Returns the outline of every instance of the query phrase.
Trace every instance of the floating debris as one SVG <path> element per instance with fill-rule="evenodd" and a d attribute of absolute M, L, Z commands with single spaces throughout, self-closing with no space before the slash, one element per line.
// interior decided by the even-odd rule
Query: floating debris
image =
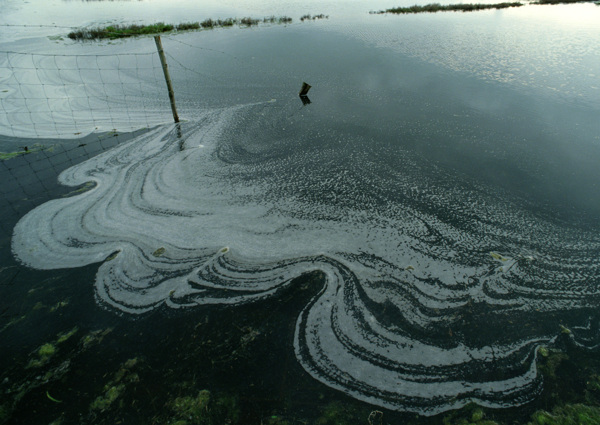
<path fill-rule="evenodd" d="M 303 105 L 307 105 L 311 103 L 311 102 L 307 95 L 309 91 L 312 86 L 308 84 L 305 82 L 303 82 L 301 89 L 299 93 L 299 96 L 302 101 Z"/>
<path fill-rule="evenodd" d="M 62 403 L 62 401 L 57 399 L 53 397 L 49 394 L 49 391 L 46 391 L 46 394 L 47 398 L 56 403 Z"/>
<path fill-rule="evenodd" d="M 62 197 L 68 197 L 83 193 L 88 191 L 96 187 L 97 184 L 95 182 L 89 181 L 91 182 L 87 182 L 79 188 L 66 194 L 62 195 Z"/>
<path fill-rule="evenodd" d="M 110 261 L 114 260 L 118 255 L 120 252 L 121 251 L 116 251 L 116 252 L 112 254 L 108 257 L 107 257 L 105 261 L 107 262 Z"/>
<path fill-rule="evenodd" d="M 300 97 L 304 96 L 308 96 L 307 95 L 309 91 L 312 86 L 308 84 L 305 82 L 303 82 L 302 85 L 299 95 Z"/>
<path fill-rule="evenodd" d="M 490 252 L 490 254 L 494 259 L 505 262 L 506 261 L 508 261 L 508 259 L 499 254 L 494 252 Z"/>

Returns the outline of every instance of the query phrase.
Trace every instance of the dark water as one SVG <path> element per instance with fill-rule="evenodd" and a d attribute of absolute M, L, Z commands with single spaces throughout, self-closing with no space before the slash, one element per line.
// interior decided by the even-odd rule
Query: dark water
<path fill-rule="evenodd" d="M 137 135 L 65 141 L 43 140 L 44 145 L 61 144 L 55 151 L 42 150 L 3 162 L 3 181 L 10 181 L 3 203 L 3 299 L 15 300 L 3 308 L 6 361 L 3 388 L 9 396 L 4 408 L 22 423 L 63 417 L 65 423 L 171 423 L 185 418 L 195 423 L 288 421 L 367 423 L 370 412 L 382 408 L 386 423 L 437 421 L 425 417 L 445 413 L 471 402 L 487 407 L 488 418 L 524 423 L 536 408 L 552 408 L 559 375 L 573 378 L 561 387 L 566 401 L 578 401 L 592 393 L 574 390 L 593 373 L 592 359 L 598 343 L 598 169 L 598 97 L 591 91 L 582 96 L 481 77 L 478 70 L 451 69 L 375 42 L 369 25 L 358 38 L 350 29 L 340 34 L 324 26 L 202 33 L 163 37 L 183 124 L 164 124 Z M 202 390 L 211 391 L 210 415 L 198 418 L 182 407 Z M 305 106 L 296 94 L 304 80 L 313 86 Z M 561 354 L 568 371 L 543 369 Z M 32 141 L 7 138 L 2 144 L 19 147 Z M 47 356 L 38 350 L 47 342 L 57 348 Z M 85 192 L 60 197 L 92 180 Z M 121 51 L 144 45 L 141 41 L 120 44 Z M 93 119 L 115 121 L 115 116 L 98 114 Z M 37 160 L 44 172 L 31 174 Z M 153 95 L 164 100 L 164 86 Z M 138 74 L 154 82 L 155 74 Z"/>

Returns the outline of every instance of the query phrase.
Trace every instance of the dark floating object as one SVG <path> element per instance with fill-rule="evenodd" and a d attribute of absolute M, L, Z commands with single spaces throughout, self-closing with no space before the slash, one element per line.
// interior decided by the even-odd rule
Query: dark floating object
<path fill-rule="evenodd" d="M 299 93 L 299 95 L 300 97 L 307 96 L 308 92 L 312 86 L 310 85 L 305 82 L 303 82 L 302 87 Z"/>
<path fill-rule="evenodd" d="M 299 96 L 302 101 L 303 105 L 307 105 L 311 103 L 311 102 L 307 95 L 308 92 L 312 86 L 308 84 L 305 82 L 303 82 L 300 92 L 299 91 Z"/>

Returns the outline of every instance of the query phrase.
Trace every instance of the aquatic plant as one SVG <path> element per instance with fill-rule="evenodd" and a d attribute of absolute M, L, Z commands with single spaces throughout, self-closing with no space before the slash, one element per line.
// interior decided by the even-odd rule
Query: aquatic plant
<path fill-rule="evenodd" d="M 101 343 L 105 336 L 112 332 L 114 328 L 109 328 L 102 330 L 98 330 L 91 332 L 83 337 L 80 342 L 80 345 L 85 349 L 92 345 Z"/>
<path fill-rule="evenodd" d="M 102 411 L 105 410 L 121 395 L 125 388 L 125 384 L 118 384 L 120 385 L 112 386 L 108 387 L 103 395 L 99 396 L 91 403 L 90 408 L 92 410 L 98 410 Z"/>
<path fill-rule="evenodd" d="M 563 407 L 558 407 L 553 410 L 552 413 L 545 411 L 537 411 L 532 416 L 532 421 L 527 425 L 595 425 L 600 424 L 600 408 L 595 406 L 589 406 L 582 404 L 569 404 Z"/>
<path fill-rule="evenodd" d="M 22 150 L 24 151 L 8 152 L 9 153 L 1 152 L 0 153 L 0 160 L 6 160 L 14 158 L 18 156 L 24 155 L 29 153 L 31 152 L 26 151 Z"/>
<path fill-rule="evenodd" d="M 239 22 L 240 25 L 249 26 L 247 27 L 251 26 L 258 25 L 259 21 L 260 20 L 248 17 L 243 17 Z"/>
<path fill-rule="evenodd" d="M 77 30 L 69 33 L 68 37 L 74 40 L 88 40 L 113 39 L 144 35 L 157 34 L 175 30 L 180 31 L 185 31 L 203 29 L 207 30 L 222 27 L 230 27 L 237 25 L 247 27 L 255 26 L 261 23 L 270 23 L 287 24 L 293 21 L 291 17 L 285 16 L 269 16 L 261 20 L 249 17 L 245 17 L 241 19 L 228 18 L 215 20 L 208 18 L 201 22 L 188 22 L 175 25 L 171 24 L 158 23 L 150 25 L 113 25 L 102 28 L 94 28 Z M 12 155 L 21 154 L 22 153 L 16 153 Z"/>
<path fill-rule="evenodd" d="M 43 345 L 39 348 L 38 353 L 40 357 L 48 357 L 53 355 L 56 351 L 56 347 L 53 345 L 49 343 Z"/>
<path fill-rule="evenodd" d="M 203 21 L 200 24 L 202 28 L 212 28 L 215 26 L 216 22 L 211 19 L 207 19 Z"/>
<path fill-rule="evenodd" d="M 39 144 L 35 144 L 31 147 L 25 146 L 21 148 L 22 150 L 11 152 L 0 152 L 0 160 L 3 161 L 9 160 L 20 156 L 44 150 L 50 150 L 52 147 L 46 147 Z"/>
<path fill-rule="evenodd" d="M 76 333 L 77 333 L 79 329 L 76 325 L 74 328 L 69 331 L 59 334 L 57 341 L 58 345 L 59 344 L 66 342 L 69 339 Z"/>
<path fill-rule="evenodd" d="M 176 29 L 179 31 L 195 30 L 200 28 L 201 24 L 197 22 L 187 22 L 185 23 L 181 23 L 176 25 Z"/>
<path fill-rule="evenodd" d="M 128 37 L 163 33 L 175 30 L 182 31 L 231 27 L 237 25 L 244 27 L 256 26 L 260 23 L 288 24 L 293 22 L 292 18 L 288 16 L 276 16 L 272 15 L 261 19 L 257 19 L 249 17 L 245 17 L 240 19 L 233 18 L 219 19 L 214 19 L 208 18 L 201 22 L 188 22 L 175 25 L 171 24 L 159 23 L 148 25 L 112 25 L 102 28 L 92 28 L 73 31 L 68 34 L 68 37 L 74 40 L 92 40 L 124 38 Z M 317 20 L 318 19 L 328 19 L 329 16 L 323 14 L 313 15 L 305 15 L 299 20 L 303 21 L 307 19 Z M 2 155 L 6 155 L 6 159 L 23 153 L 18 151 L 17 153 L 5 154 L 0 153 L 0 159 L 5 159 Z"/>
<path fill-rule="evenodd" d="M 47 364 L 50 359 L 55 353 L 57 349 L 55 345 L 51 343 L 46 343 L 41 346 L 37 351 L 37 357 L 32 358 L 29 362 L 26 368 L 38 368 Z"/>
<path fill-rule="evenodd" d="M 300 19 L 301 21 L 310 20 L 328 19 L 329 17 L 328 15 L 320 14 L 316 15 L 304 14 Z"/>
<path fill-rule="evenodd" d="M 123 363 L 119 369 L 114 375 L 112 379 L 104 386 L 102 395 L 96 397 L 90 405 L 90 410 L 94 411 L 95 410 L 103 411 L 109 408 L 115 400 L 117 400 L 125 391 L 129 384 L 139 381 L 139 377 L 133 370 L 138 362 L 138 358 L 132 358 Z"/>
<path fill-rule="evenodd" d="M 85 29 L 69 32 L 68 37 L 74 40 L 109 39 L 123 38 L 142 35 L 156 34 L 171 31 L 178 27 L 171 24 L 167 24 L 159 22 L 151 25 L 139 25 L 135 24 L 129 25 L 111 25 L 104 28 L 97 28 Z M 186 22 L 185 27 L 189 28 L 191 24 Z"/>
<path fill-rule="evenodd" d="M 421 6 L 415 5 L 408 7 L 398 7 L 385 10 L 386 11 L 374 12 L 381 14 L 385 13 L 400 14 L 430 13 L 442 11 L 458 11 L 467 12 L 484 10 L 489 9 L 500 9 L 523 6 L 525 4 L 518 2 L 502 2 L 504 3 L 488 4 L 458 4 L 442 5 L 438 3 L 433 3 Z"/>
<path fill-rule="evenodd" d="M 224 27 L 230 27 L 234 25 L 235 24 L 235 20 L 232 18 L 228 18 L 226 19 L 219 19 L 216 21 L 217 25 L 217 26 Z"/>
<path fill-rule="evenodd" d="M 321 412 L 320 416 L 315 421 L 315 425 L 353 425 L 357 423 L 357 418 L 364 418 L 364 422 L 358 422 L 361 423 L 368 423 L 367 419 L 369 416 L 368 410 L 357 409 L 349 406 L 344 403 L 337 401 L 333 401 L 325 406 Z"/>
<path fill-rule="evenodd" d="M 173 424 L 184 423 L 198 425 L 215 425 L 223 423 L 238 423 L 240 414 L 237 399 L 229 396 L 213 396 L 209 390 L 200 390 L 196 396 L 181 396 L 177 398 L 169 403 L 171 409 L 175 415 Z"/>

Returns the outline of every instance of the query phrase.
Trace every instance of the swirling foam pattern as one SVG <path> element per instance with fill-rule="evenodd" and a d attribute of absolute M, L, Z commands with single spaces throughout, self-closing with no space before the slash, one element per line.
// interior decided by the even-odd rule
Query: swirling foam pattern
<path fill-rule="evenodd" d="M 599 296 L 597 255 L 600 244 L 598 233 L 535 210 L 527 201 L 463 175 L 439 168 L 408 149 L 370 140 L 354 128 L 329 134 L 324 130 L 297 132 L 264 121 L 263 104 L 204 112 L 180 129 L 165 125 L 61 173 L 59 182 L 73 187 L 93 180 L 95 188 L 76 196 L 50 201 L 27 214 L 14 229 L 13 252 L 24 264 L 41 269 L 76 267 L 101 261 L 95 282 L 98 301 L 126 313 L 141 314 L 159 306 L 178 308 L 207 304 L 241 304 L 271 297 L 301 274 L 319 269 L 326 278 L 321 290 L 303 310 L 297 320 L 294 350 L 302 366 L 315 378 L 356 398 L 387 408 L 431 415 L 475 401 L 494 408 L 529 402 L 541 389 L 535 366 L 536 346 L 551 342 L 558 332 L 558 322 L 548 326 L 525 326 L 545 314 L 597 306 Z M 595 333 L 586 328 L 581 343 L 589 347 L 599 343 Z"/>

